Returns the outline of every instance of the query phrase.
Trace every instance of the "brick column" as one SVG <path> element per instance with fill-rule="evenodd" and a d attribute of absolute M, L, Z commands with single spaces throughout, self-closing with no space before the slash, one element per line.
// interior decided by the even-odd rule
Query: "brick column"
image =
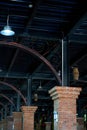
<path fill-rule="evenodd" d="M 7 130 L 7 119 L 3 119 L 2 121 L 3 125 L 3 130 Z"/>
<path fill-rule="evenodd" d="M 84 119 L 82 117 L 78 117 L 77 120 L 77 130 L 86 130 L 84 124 Z"/>
<path fill-rule="evenodd" d="M 79 93 L 80 95 L 81 88 L 69 87 L 63 87 L 57 86 L 53 88 L 49 91 L 50 95 L 54 101 L 54 130 L 77 130 L 77 126 L 76 115 L 76 98 L 77 100 Z"/>
<path fill-rule="evenodd" d="M 14 125 L 13 124 L 13 117 L 12 116 L 8 116 L 7 119 L 7 130 L 12 130 Z"/>
<path fill-rule="evenodd" d="M 23 112 L 23 130 L 34 130 L 34 114 L 37 108 L 36 106 L 22 106 L 22 108 L 21 108 Z"/>
<path fill-rule="evenodd" d="M 22 112 L 13 112 L 13 120 L 14 126 L 14 130 L 21 130 L 22 128 Z"/>
<path fill-rule="evenodd" d="M 45 122 L 46 128 L 45 126 L 45 130 L 51 130 L 51 122 Z"/>
<path fill-rule="evenodd" d="M 3 121 L 1 119 L 0 124 L 0 130 L 3 130 Z"/>

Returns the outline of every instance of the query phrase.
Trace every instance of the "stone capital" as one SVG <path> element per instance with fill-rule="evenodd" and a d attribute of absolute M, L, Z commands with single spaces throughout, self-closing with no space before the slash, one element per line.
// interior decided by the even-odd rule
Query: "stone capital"
<path fill-rule="evenodd" d="M 22 112 L 13 112 L 13 117 L 16 118 L 21 118 L 22 116 Z"/>
<path fill-rule="evenodd" d="M 77 99 L 79 94 L 80 94 L 81 88 L 74 87 L 70 87 L 64 86 L 65 87 L 60 86 L 56 86 L 50 90 L 49 93 L 53 100 L 60 98 L 72 98 Z"/>
<path fill-rule="evenodd" d="M 37 107 L 38 106 L 22 106 L 21 109 L 24 113 L 31 113 L 29 112 L 34 113 L 36 111 Z"/>

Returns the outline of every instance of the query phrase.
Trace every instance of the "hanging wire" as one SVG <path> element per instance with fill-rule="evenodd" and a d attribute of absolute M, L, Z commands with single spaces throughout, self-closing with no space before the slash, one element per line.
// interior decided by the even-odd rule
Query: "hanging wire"
<path fill-rule="evenodd" d="M 7 26 L 9 26 L 9 14 L 7 17 Z"/>
<path fill-rule="evenodd" d="M 41 84 L 41 80 L 40 82 L 40 84 L 39 88 L 42 88 Z"/>

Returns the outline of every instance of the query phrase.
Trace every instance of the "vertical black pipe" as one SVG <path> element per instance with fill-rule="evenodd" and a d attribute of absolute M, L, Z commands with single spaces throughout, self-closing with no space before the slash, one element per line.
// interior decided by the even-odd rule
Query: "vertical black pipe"
<path fill-rule="evenodd" d="M 1 121 L 4 117 L 3 116 L 3 107 L 1 110 L 1 119 L 0 119 Z"/>
<path fill-rule="evenodd" d="M 20 110 L 20 96 L 21 95 L 17 94 L 17 112 L 21 111 Z"/>
<path fill-rule="evenodd" d="M 68 50 L 69 46 L 68 48 L 68 42 L 63 40 L 62 38 L 62 86 L 69 86 L 69 61 L 68 57 L 69 55 Z"/>
<path fill-rule="evenodd" d="M 7 105 L 6 104 L 4 108 L 5 108 L 4 116 L 4 119 L 8 118 L 7 117 Z"/>
<path fill-rule="evenodd" d="M 32 91 L 31 93 L 32 89 L 32 78 L 29 78 L 27 81 L 27 105 L 30 106 L 31 105 L 32 97 L 32 93 L 31 95 Z"/>
<path fill-rule="evenodd" d="M 11 104 L 10 107 L 10 117 L 12 115 L 13 109 L 13 104 Z"/>

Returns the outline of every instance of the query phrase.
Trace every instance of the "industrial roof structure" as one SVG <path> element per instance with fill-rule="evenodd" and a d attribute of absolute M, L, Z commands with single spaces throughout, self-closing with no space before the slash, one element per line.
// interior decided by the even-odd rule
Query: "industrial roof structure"
<path fill-rule="evenodd" d="M 67 76 L 67 81 L 65 81 L 65 85 L 76 87 L 81 87 L 82 91 L 79 97 L 77 105 L 80 109 L 80 114 L 83 113 L 83 108 L 86 108 L 87 102 L 86 103 L 87 97 L 87 4 L 86 0 L 82 1 L 83 0 L 0 0 L 0 30 L 2 30 L 4 26 L 6 26 L 7 22 L 7 18 L 9 15 L 9 26 L 15 31 L 15 35 L 11 36 L 4 36 L 0 33 L 0 111 L 2 110 L 3 106 L 8 105 L 8 115 L 9 113 L 10 105 L 13 104 L 15 111 L 18 107 L 18 103 L 20 106 L 25 105 L 30 105 L 30 104 L 38 106 L 38 112 L 44 111 L 51 110 L 52 106 L 52 100 L 48 92 L 52 87 L 56 86 L 60 86 L 62 81 L 62 39 L 65 44 L 67 48 L 67 50 L 63 57 L 65 58 L 65 71 L 64 75 Z M 73 67 L 77 67 L 79 71 L 79 80 L 73 80 Z M 39 100 L 35 101 L 35 93 L 37 99 L 37 95 Z M 19 100 L 19 94 L 21 98 L 19 102 Z"/>

